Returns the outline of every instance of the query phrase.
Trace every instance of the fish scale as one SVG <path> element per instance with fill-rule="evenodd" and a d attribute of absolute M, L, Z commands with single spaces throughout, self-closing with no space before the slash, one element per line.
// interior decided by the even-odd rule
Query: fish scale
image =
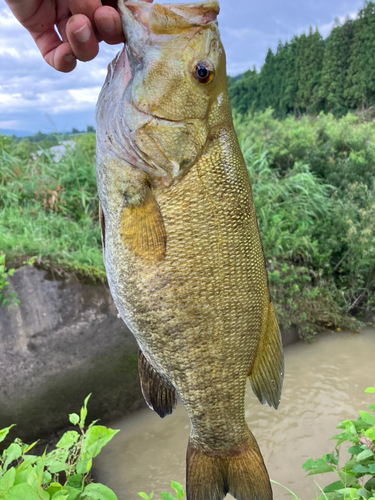
<path fill-rule="evenodd" d="M 110 288 L 119 313 L 137 339 L 140 349 L 139 368 L 143 395 L 150 407 L 163 417 L 173 412 L 179 395 L 192 423 L 187 455 L 187 500 L 221 500 L 229 492 L 238 500 L 271 500 L 272 493 L 267 472 L 257 444 L 246 424 L 244 402 L 247 376 L 260 401 L 278 407 L 283 375 L 283 359 L 280 333 L 270 300 L 266 268 L 247 171 L 233 126 L 226 84 L 225 59 L 217 28 L 217 3 L 160 6 L 137 1 L 120 4 L 128 45 L 112 64 L 97 106 L 97 169 L 105 263 Z M 191 67 L 212 68 L 213 77 L 206 86 L 197 84 Z M 167 80 L 169 66 L 172 81 L 180 74 L 179 84 L 174 86 Z"/>

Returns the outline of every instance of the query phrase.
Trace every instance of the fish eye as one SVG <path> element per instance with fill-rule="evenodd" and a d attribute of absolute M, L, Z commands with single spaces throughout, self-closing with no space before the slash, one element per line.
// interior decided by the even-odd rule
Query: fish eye
<path fill-rule="evenodd" d="M 210 64 L 206 61 L 200 61 L 195 65 L 194 70 L 194 77 L 198 82 L 203 84 L 207 84 L 211 82 L 214 76 L 215 71 L 211 64 Z"/>

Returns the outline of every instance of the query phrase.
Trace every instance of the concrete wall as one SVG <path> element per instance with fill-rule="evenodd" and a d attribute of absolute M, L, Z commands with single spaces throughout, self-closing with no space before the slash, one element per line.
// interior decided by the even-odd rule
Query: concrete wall
<path fill-rule="evenodd" d="M 137 366 L 137 343 L 122 321 L 117 318 L 117 312 L 108 289 L 102 285 L 82 284 L 73 277 L 63 280 L 55 280 L 44 271 L 31 267 L 23 267 L 10 279 L 12 291 L 18 292 L 20 306 L 9 309 L 0 307 L 0 429 L 13 423 L 17 423 L 17 436 L 28 441 L 45 435 L 67 425 L 69 413 L 78 412 L 85 397 L 92 391 L 89 407 L 89 421 L 100 418 L 104 421 L 113 420 L 144 405 L 139 385 Z"/>

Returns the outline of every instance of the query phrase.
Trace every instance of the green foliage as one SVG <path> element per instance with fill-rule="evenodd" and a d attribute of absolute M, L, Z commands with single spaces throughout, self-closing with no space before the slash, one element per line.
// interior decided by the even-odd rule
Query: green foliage
<path fill-rule="evenodd" d="M 8 304 L 17 304 L 20 302 L 17 298 L 17 294 L 7 291 L 9 285 L 8 276 L 13 276 L 15 269 L 6 269 L 5 264 L 5 254 L 0 254 L 0 306 L 5 306 Z"/>
<path fill-rule="evenodd" d="M 105 276 L 102 256 L 100 232 L 97 221 L 98 205 L 95 171 L 95 133 L 77 136 L 74 147 L 67 147 L 63 156 L 56 163 L 53 151 L 40 149 L 40 143 L 29 143 L 31 149 L 20 151 L 23 142 L 8 144 L 6 149 L 0 149 L 0 224 L 2 228 L 2 237 L 0 241 L 0 251 L 4 252 L 11 263 L 18 266 L 24 256 L 37 256 L 36 265 L 74 271 L 81 275 L 103 280 Z M 33 153 L 38 150 L 40 154 Z"/>
<path fill-rule="evenodd" d="M 272 118 L 272 110 L 246 117 L 236 116 L 235 124 L 252 182 L 256 209 L 268 266 L 272 296 L 282 327 L 295 326 L 303 337 L 310 337 L 322 327 L 357 329 L 359 325 L 350 314 L 373 309 L 375 301 L 374 253 L 375 243 L 375 149 L 375 126 L 351 115 L 338 119 L 321 113 L 316 120 L 305 117 L 298 121 L 289 117 L 282 122 Z"/>
<path fill-rule="evenodd" d="M 339 328 L 348 327 L 355 329 L 359 326 L 356 321 L 348 315 L 350 309 L 331 274 L 331 250 L 321 240 L 327 229 L 336 208 L 332 194 L 335 190 L 333 186 L 326 185 L 313 174 L 305 164 L 297 163 L 283 176 L 278 176 L 276 172 L 270 168 L 267 153 L 255 154 L 253 148 L 247 148 L 245 140 L 242 146 L 253 188 L 254 200 L 267 263 L 271 293 L 279 321 L 283 329 L 292 326 L 297 327 L 301 337 L 310 338 L 323 326 Z M 360 285 L 354 278 L 354 269 L 346 270 L 352 281 L 350 290 L 353 294 L 357 293 Z M 369 279 L 358 255 L 357 261 L 363 275 Z M 354 252 L 347 253 L 348 262 L 353 258 Z M 358 252 L 366 250 L 358 243 Z M 340 278 L 348 276 L 342 272 Z M 367 239 L 372 239 L 372 233 Z"/>
<path fill-rule="evenodd" d="M 309 459 L 303 464 L 303 468 L 311 475 L 326 473 L 335 473 L 337 478 L 323 490 L 323 495 L 316 500 L 375 500 L 375 404 L 368 407 L 372 412 L 359 411 L 360 418 L 353 420 L 346 420 L 340 423 L 337 428 L 343 432 L 331 438 L 337 441 L 335 449 L 332 453 L 324 455 L 320 460 Z M 340 467 L 340 451 L 342 444 L 349 445 L 348 452 L 351 457 Z M 375 388 L 368 388 L 366 393 L 375 393 Z"/>
<path fill-rule="evenodd" d="M 171 485 L 176 494 L 176 496 L 167 492 L 161 493 L 160 496 L 162 500 L 181 500 L 184 498 L 185 494 L 182 486 L 179 482 L 171 481 Z M 149 495 L 145 494 L 147 493 L 139 492 L 139 496 L 145 500 L 150 500 L 154 497 L 154 492 L 153 492 Z"/>
<path fill-rule="evenodd" d="M 96 425 L 95 421 L 85 428 L 85 420 L 87 416 L 87 403 L 90 395 L 85 400 L 78 419 L 70 417 L 70 421 L 78 426 L 78 431 L 68 431 L 64 434 L 51 452 L 45 451 L 41 457 L 28 454 L 37 443 L 28 446 L 17 439 L 5 449 L 0 457 L 0 499 L 7 500 L 86 500 L 90 499 L 99 500 L 117 500 L 116 495 L 107 487 L 101 484 L 90 482 L 89 474 L 92 466 L 92 459 L 98 455 L 102 449 L 119 431 Z M 13 426 L 0 430 L 0 442 L 4 441 Z"/>

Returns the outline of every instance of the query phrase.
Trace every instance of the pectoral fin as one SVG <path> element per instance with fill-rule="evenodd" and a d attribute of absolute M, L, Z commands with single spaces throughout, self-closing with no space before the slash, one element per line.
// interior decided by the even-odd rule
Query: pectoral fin
<path fill-rule="evenodd" d="M 162 418 L 172 413 L 176 407 L 177 403 L 177 394 L 175 388 L 162 377 L 157 370 L 155 370 L 151 364 L 146 358 L 141 350 L 139 352 L 139 360 L 138 365 L 141 383 L 141 387 L 144 398 L 148 406 L 156 412 Z"/>
<path fill-rule="evenodd" d="M 136 204 L 126 204 L 121 214 L 121 237 L 124 244 L 136 255 L 151 261 L 160 261 L 164 259 L 166 254 L 166 247 L 167 239 L 166 232 L 162 216 L 157 203 L 150 187 L 145 187 L 139 200 Z"/>
<path fill-rule="evenodd" d="M 267 403 L 277 409 L 280 399 L 284 374 L 284 362 L 281 335 L 273 307 L 272 303 L 270 303 L 268 313 L 265 333 L 261 339 L 256 358 L 249 374 L 250 381 L 254 392 L 262 404 Z"/>

